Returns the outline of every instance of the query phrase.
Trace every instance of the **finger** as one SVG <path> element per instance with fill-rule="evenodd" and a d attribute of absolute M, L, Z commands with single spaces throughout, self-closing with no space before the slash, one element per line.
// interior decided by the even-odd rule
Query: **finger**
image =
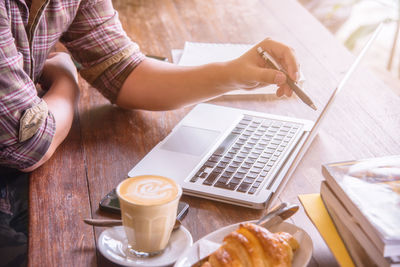
<path fill-rule="evenodd" d="M 285 68 L 289 75 L 291 79 L 296 80 L 297 80 L 299 70 L 298 67 L 298 63 L 293 49 L 279 42 L 269 39 L 264 41 L 266 48 L 265 46 L 266 51 L 272 55 L 278 62 L 280 64 Z"/>
<path fill-rule="evenodd" d="M 284 92 L 285 95 L 289 97 L 292 96 L 293 92 L 293 90 L 287 85 L 289 84 L 285 84 L 281 86 L 283 88 Z"/>
<path fill-rule="evenodd" d="M 276 92 L 277 97 L 282 97 L 284 94 L 284 89 L 282 87 L 278 87 L 278 88 Z"/>
<path fill-rule="evenodd" d="M 257 81 L 264 83 L 271 84 L 275 84 L 280 85 L 286 83 L 286 79 L 287 79 L 285 74 L 279 71 L 271 69 L 263 68 L 259 68 L 257 74 L 258 72 L 258 76 L 256 77 Z"/>

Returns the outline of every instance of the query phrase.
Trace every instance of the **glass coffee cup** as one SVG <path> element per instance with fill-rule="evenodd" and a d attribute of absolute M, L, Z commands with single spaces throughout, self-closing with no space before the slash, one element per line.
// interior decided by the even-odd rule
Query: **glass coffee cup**
<path fill-rule="evenodd" d="M 171 235 L 176 218 L 179 200 L 182 194 L 182 189 L 174 180 L 165 177 L 153 175 L 144 175 L 126 179 L 119 184 L 116 191 L 120 202 L 122 221 L 128 241 L 128 251 L 136 256 L 143 257 L 147 257 L 159 254 L 164 250 L 167 245 Z"/>

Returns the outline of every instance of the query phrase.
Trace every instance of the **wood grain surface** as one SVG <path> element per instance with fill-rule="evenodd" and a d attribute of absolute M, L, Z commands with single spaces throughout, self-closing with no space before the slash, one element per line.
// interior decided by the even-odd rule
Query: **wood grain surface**
<path fill-rule="evenodd" d="M 102 197 L 126 177 L 129 170 L 137 163 L 160 141 L 164 138 L 192 107 L 167 112 L 127 111 L 112 105 L 95 90 L 81 80 L 81 96 L 76 118 L 71 133 L 49 162 L 32 174 L 30 184 L 30 211 L 29 266 L 116 266 L 97 252 L 96 241 L 104 228 L 93 228 L 82 223 L 83 218 L 117 218 L 98 210 L 98 204 Z M 225 96 L 214 99 L 210 103 L 308 119 L 315 120 L 338 82 L 354 58 L 330 33 L 295 0 L 226 0 L 222 1 L 208 0 L 113 0 L 113 4 L 129 37 L 138 43 L 144 53 L 170 57 L 170 49 L 183 48 L 185 41 L 254 44 L 269 36 L 290 45 L 295 51 L 306 79 L 305 87 L 319 109 L 316 113 L 296 97 L 278 98 L 272 95 L 256 96 Z M 320 169 L 321 163 L 395 154 L 400 151 L 399 129 L 400 123 L 400 113 L 399 98 L 371 73 L 364 68 L 360 68 L 336 100 L 312 144 L 280 196 L 278 200 L 298 203 L 297 194 L 319 192 L 320 183 L 323 178 Z M 260 217 L 264 212 L 183 195 L 183 200 L 190 204 L 190 211 L 182 223 L 192 234 L 194 241 L 223 226 Z M 308 266 L 337 266 L 336 261 L 315 228 L 301 209 L 290 221 L 308 231 L 314 242 L 313 258 Z"/>

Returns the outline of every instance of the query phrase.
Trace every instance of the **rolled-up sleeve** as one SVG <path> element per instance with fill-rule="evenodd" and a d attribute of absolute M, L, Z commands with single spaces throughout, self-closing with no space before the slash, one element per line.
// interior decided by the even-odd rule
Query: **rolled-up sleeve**
<path fill-rule="evenodd" d="M 74 59 L 82 65 L 80 72 L 81 76 L 102 93 L 107 98 L 113 103 L 115 103 L 119 91 L 127 77 L 140 62 L 144 59 L 144 55 L 140 51 L 138 45 L 132 41 L 130 39 L 123 30 L 117 14 L 112 5 L 111 0 L 87 0 L 82 2 L 72 23 L 64 34 L 61 40 L 71 53 Z"/>
<path fill-rule="evenodd" d="M 52 141 L 55 131 L 55 121 L 53 116 L 47 109 L 47 105 L 37 95 L 36 88 L 30 77 L 23 71 L 23 56 L 17 51 L 6 14 L 5 10 L 0 10 L 0 165 L 18 169 L 25 169 L 37 163 L 46 153 Z"/>

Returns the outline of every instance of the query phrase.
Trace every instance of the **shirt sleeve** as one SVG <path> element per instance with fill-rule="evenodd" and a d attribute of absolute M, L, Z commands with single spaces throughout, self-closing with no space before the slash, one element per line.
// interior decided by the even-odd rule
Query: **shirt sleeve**
<path fill-rule="evenodd" d="M 17 50 L 10 28 L 9 22 L 4 7 L 0 7 L 0 165 L 18 169 L 25 169 L 37 163 L 44 155 L 47 151 L 50 145 L 55 132 L 55 121 L 53 116 L 47 109 L 47 104 L 38 97 L 35 85 L 23 69 L 24 64 L 22 55 Z"/>
<path fill-rule="evenodd" d="M 113 103 L 115 102 L 119 91 L 127 77 L 140 62 L 144 59 L 144 55 L 141 53 L 137 44 L 131 41 L 124 31 L 118 18 L 118 14 L 114 9 L 110 0 L 86 0 L 81 3 L 73 22 L 63 36 L 61 40 L 71 53 L 74 59 L 82 65 L 80 72 L 81 76 L 102 93 L 107 98 Z"/>

